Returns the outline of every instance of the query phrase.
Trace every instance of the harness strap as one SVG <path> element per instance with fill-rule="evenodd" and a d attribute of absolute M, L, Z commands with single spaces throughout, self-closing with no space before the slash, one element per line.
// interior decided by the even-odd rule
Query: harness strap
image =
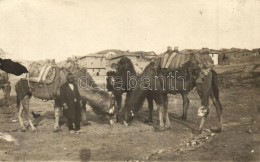
<path fill-rule="evenodd" d="M 29 77 L 30 79 L 29 71 L 26 75 L 27 77 L 27 81 L 30 93 L 31 91 L 32 93 L 32 90 L 30 84 Z"/>
<path fill-rule="evenodd" d="M 30 84 L 29 77 L 30 79 L 30 75 L 28 72 L 26 76 L 27 76 L 27 82 L 29 89 L 29 90 L 32 94 L 32 88 Z M 45 81 L 43 81 L 43 83 L 48 92 L 52 101 L 53 97 L 48 88 Z M 49 100 L 43 100 L 42 101 L 46 102 Z M 36 85 L 39 83 L 34 84 Z M 36 97 L 35 97 L 36 99 L 38 98 Z M 53 82 L 53 84 L 54 84 L 54 83 Z"/>
<path fill-rule="evenodd" d="M 47 66 L 44 71 L 44 72 L 41 77 L 41 80 L 45 81 L 46 78 L 48 73 L 52 67 L 53 66 L 48 65 Z"/>

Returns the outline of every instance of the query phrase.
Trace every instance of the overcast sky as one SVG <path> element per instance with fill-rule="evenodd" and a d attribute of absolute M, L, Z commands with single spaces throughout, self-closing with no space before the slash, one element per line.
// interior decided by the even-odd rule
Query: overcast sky
<path fill-rule="evenodd" d="M 208 47 L 213 49 L 237 47 L 250 49 L 260 47 L 260 0 L 254 0 L 176 0 L 70 0 L 0 0 L 0 48 L 10 53 L 18 55 L 24 59 L 33 60 L 51 58 L 58 60 L 63 60 L 72 55 L 84 55 L 106 49 L 117 49 L 135 51 L 135 50 L 154 51 L 157 53 L 165 52 L 167 45 L 175 46 L 179 46 L 179 49 Z"/>

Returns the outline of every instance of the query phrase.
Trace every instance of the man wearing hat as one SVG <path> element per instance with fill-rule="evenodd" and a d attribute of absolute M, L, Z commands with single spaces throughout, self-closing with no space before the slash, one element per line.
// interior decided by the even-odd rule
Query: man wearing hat
<path fill-rule="evenodd" d="M 64 115 L 67 117 L 68 123 L 68 127 L 71 134 L 74 133 L 79 133 L 81 132 L 80 128 L 81 112 L 81 99 L 78 88 L 76 84 L 74 84 L 74 77 L 72 73 L 68 73 L 66 77 L 67 82 L 62 85 L 61 86 L 60 90 L 61 102 L 63 106 L 64 111 Z M 73 128 L 73 123 L 76 126 L 74 127 Z"/>

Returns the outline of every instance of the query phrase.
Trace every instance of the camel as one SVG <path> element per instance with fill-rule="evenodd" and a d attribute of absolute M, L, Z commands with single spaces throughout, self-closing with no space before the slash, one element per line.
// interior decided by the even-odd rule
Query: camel
<path fill-rule="evenodd" d="M 135 80 L 127 80 L 127 78 L 130 79 L 133 77 L 136 77 L 137 75 L 136 71 L 132 62 L 128 57 L 123 57 L 118 61 L 118 63 L 113 65 L 117 67 L 117 68 L 116 72 L 112 71 L 107 72 L 107 87 L 108 91 L 111 91 L 115 97 L 115 98 L 117 105 L 118 110 L 117 111 L 117 122 L 118 120 L 118 114 L 121 108 L 122 102 L 122 94 L 125 93 L 127 97 L 125 98 L 130 98 L 127 96 L 131 96 L 132 90 L 133 92 L 133 87 L 130 86 L 134 83 L 133 81 Z M 153 106 L 153 100 L 151 96 L 151 95 L 148 94 L 146 97 L 148 104 L 148 106 L 150 111 L 150 115 L 148 119 L 144 122 L 152 122 Z M 124 108 L 122 111 L 123 115 L 124 113 Z M 120 84 L 116 84 L 119 82 L 120 82 Z"/>
<path fill-rule="evenodd" d="M 218 116 L 220 127 L 215 131 L 223 131 L 222 122 L 222 113 L 223 109 L 219 99 L 219 91 L 217 81 L 217 73 L 213 70 L 208 71 L 208 74 L 204 78 L 203 83 L 197 83 L 196 80 L 201 72 L 201 68 L 197 65 L 199 65 L 196 58 L 195 60 L 195 55 L 191 54 L 186 58 L 189 58 L 187 63 L 186 61 L 181 68 L 174 69 L 170 71 L 161 72 L 160 62 L 161 64 L 161 57 L 153 61 L 146 67 L 141 75 L 136 79 L 138 83 L 136 87 L 133 91 L 130 96 L 127 97 L 124 109 L 125 111 L 125 122 L 130 121 L 135 113 L 141 108 L 146 97 L 148 92 L 152 95 L 159 110 L 159 118 L 160 122 L 159 126 L 159 130 L 162 131 L 171 127 L 171 124 L 168 115 L 168 94 L 181 94 L 183 98 L 183 114 L 182 118 L 185 119 L 187 118 L 187 113 L 189 105 L 189 101 L 188 96 L 189 92 L 196 86 L 199 95 L 201 100 L 201 106 L 197 114 L 202 117 L 199 128 L 193 133 L 201 133 L 202 130 L 207 117 L 209 113 L 209 98 L 211 98 L 216 109 Z M 166 80 L 170 78 L 174 78 L 168 81 Z"/>
<path fill-rule="evenodd" d="M 66 76 L 70 71 L 75 75 L 75 83 L 79 85 L 79 91 L 83 101 L 88 103 L 93 108 L 94 112 L 99 114 L 106 115 L 110 121 L 111 124 L 113 119 L 114 113 L 114 107 L 111 107 L 110 99 L 110 95 L 106 92 L 101 90 L 93 86 L 98 86 L 94 82 L 92 78 L 89 74 L 84 68 L 80 68 L 73 63 L 69 62 L 66 67 L 51 66 L 50 70 L 50 74 L 54 74 L 52 79 L 50 80 L 37 81 L 23 78 L 18 81 L 15 86 L 15 90 L 17 95 L 17 107 L 19 110 L 18 117 L 20 124 L 22 132 L 28 131 L 24 125 L 22 118 L 22 113 L 25 112 L 25 117 L 33 131 L 37 130 L 33 124 L 30 118 L 29 113 L 29 105 L 30 99 L 33 95 L 36 98 L 44 100 L 54 100 L 54 107 L 55 121 L 53 130 L 56 132 L 60 131 L 59 121 L 60 115 L 60 111 L 62 110 L 62 106 L 60 102 L 60 86 L 66 82 Z"/>

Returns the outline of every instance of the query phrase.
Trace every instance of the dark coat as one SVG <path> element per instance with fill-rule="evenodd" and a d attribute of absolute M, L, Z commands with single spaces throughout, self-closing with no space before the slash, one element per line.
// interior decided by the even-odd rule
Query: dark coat
<path fill-rule="evenodd" d="M 81 99 L 77 85 L 73 84 L 74 86 L 74 90 L 72 90 L 67 82 L 62 85 L 61 84 L 60 93 L 61 104 L 64 105 L 62 104 L 66 103 L 68 107 L 68 110 L 64 110 L 64 115 L 68 118 L 72 119 L 73 120 L 80 120 L 81 116 L 81 110 L 80 103 Z"/>

